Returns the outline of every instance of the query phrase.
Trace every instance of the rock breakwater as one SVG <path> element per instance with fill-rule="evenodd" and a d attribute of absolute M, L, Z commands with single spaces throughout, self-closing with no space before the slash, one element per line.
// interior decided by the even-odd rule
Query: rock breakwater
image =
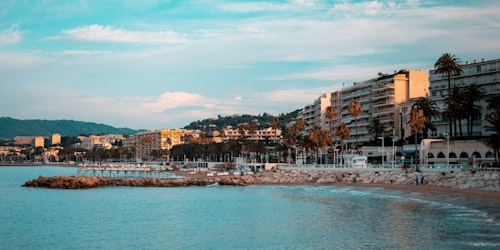
<path fill-rule="evenodd" d="M 420 185 L 433 186 L 458 189 L 473 189 L 489 191 L 500 191 L 500 172 L 482 172 L 472 173 L 460 171 L 456 172 L 439 172 L 407 173 L 402 170 L 383 170 L 379 171 L 369 170 L 332 169 L 330 170 L 278 170 L 274 172 L 264 172 L 253 175 L 235 176 L 191 177 L 173 179 L 151 178 L 116 178 L 81 176 L 66 176 L 42 177 L 27 182 L 22 186 L 31 187 L 38 187 L 68 189 L 90 188 L 112 186 L 166 187 L 193 186 L 204 186 L 214 184 L 243 186 L 257 184 L 286 185 L 301 184 L 322 184 L 348 183 L 387 184 L 416 185 L 416 179 Z"/>

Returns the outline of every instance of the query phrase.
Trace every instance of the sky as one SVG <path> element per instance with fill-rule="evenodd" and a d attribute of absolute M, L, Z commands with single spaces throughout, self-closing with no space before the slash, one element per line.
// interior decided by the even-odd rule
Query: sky
<path fill-rule="evenodd" d="M 108 124 L 113 126 L 139 129 L 181 128 L 193 121 L 227 115 L 269 113 L 273 115 L 294 111 L 312 103 L 323 93 L 339 90 L 342 86 L 376 77 L 378 72 L 389 73 L 405 68 L 429 71 L 442 53 L 450 53 L 465 61 L 500 58 L 500 3 L 496 0 L 469 1 L 406 0 L 384 1 L 316 0 L 265 1 L 195 0 L 170 1 L 150 0 L 85 0 L 37 1 L 1 0 L 0 5 L 0 117 L 6 116 L 19 119 L 67 119 Z"/>

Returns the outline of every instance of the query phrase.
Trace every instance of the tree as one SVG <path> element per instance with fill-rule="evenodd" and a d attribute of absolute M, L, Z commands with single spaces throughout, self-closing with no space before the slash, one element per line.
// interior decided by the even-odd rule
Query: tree
<path fill-rule="evenodd" d="M 248 136 L 251 137 L 256 134 L 257 126 L 256 122 L 253 121 L 249 123 L 246 126 L 246 128 L 248 132 Z"/>
<path fill-rule="evenodd" d="M 348 127 L 343 123 L 342 123 L 336 128 L 336 132 L 335 135 L 339 137 L 341 140 L 341 149 L 343 153 L 344 151 L 344 140 L 345 140 L 349 137 L 350 133 L 350 131 Z"/>
<path fill-rule="evenodd" d="M 243 124 L 239 124 L 238 127 L 238 131 L 241 139 L 245 138 L 246 131 L 245 130 L 245 125 Z"/>
<path fill-rule="evenodd" d="M 348 112 L 355 118 L 356 128 L 356 136 L 355 134 L 356 140 L 356 150 L 358 147 L 358 127 L 357 118 L 362 112 L 361 108 L 360 103 L 355 101 L 351 101 L 348 105 Z"/>
<path fill-rule="evenodd" d="M 471 84 L 464 88 L 462 92 L 463 100 L 462 100 L 464 115 L 467 120 L 467 128 L 468 136 L 472 136 L 473 124 L 473 120 L 474 120 L 481 116 L 481 106 L 474 104 L 483 98 L 484 94 L 482 90 L 476 84 Z"/>
<path fill-rule="evenodd" d="M 415 136 L 415 158 L 416 160 L 418 155 L 417 152 L 417 148 L 418 134 L 421 130 L 425 128 L 426 119 L 422 110 L 412 109 L 409 115 L 409 119 L 408 123 L 412 131 L 414 132 Z M 416 170 L 418 173 L 418 165 L 418 161 L 416 161 Z"/>
<path fill-rule="evenodd" d="M 447 78 L 448 86 L 448 103 L 451 103 L 450 97 L 451 87 L 451 75 L 454 74 L 460 74 L 462 71 L 461 65 L 461 60 L 453 55 L 449 53 L 444 53 L 436 62 L 434 65 L 435 69 L 435 73 L 440 74 L 446 74 Z M 449 125 L 450 133 L 452 133 L 452 126 L 451 121 Z"/>
<path fill-rule="evenodd" d="M 297 161 L 297 145 L 299 145 L 299 140 L 300 142 L 302 132 L 305 130 L 305 124 L 306 126 L 305 120 L 304 120 L 300 118 L 298 120 L 297 118 L 291 127 L 290 130 L 291 139 L 293 140 L 293 144 L 295 145 L 295 158 Z"/>
<path fill-rule="evenodd" d="M 328 144 L 328 143 L 331 139 L 330 133 L 322 129 L 319 125 L 315 124 L 309 132 L 309 138 L 314 146 L 314 149 L 316 153 L 316 159 L 318 159 L 319 151 L 319 149 L 324 149 Z"/>
<path fill-rule="evenodd" d="M 334 125 L 333 123 L 336 116 L 336 109 L 330 106 L 326 108 L 325 117 L 328 121 L 329 123 L 329 129 L 330 139 L 331 139 L 329 142 L 331 147 L 332 153 L 333 151 L 333 141 L 334 129 Z"/>
<path fill-rule="evenodd" d="M 276 135 L 276 133 L 278 128 L 280 128 L 280 121 L 278 117 L 273 117 L 271 121 L 271 127 L 274 131 Z"/>
<path fill-rule="evenodd" d="M 484 143 L 494 151 L 495 155 L 495 161 L 498 166 L 498 155 L 500 151 L 500 109 L 496 109 L 494 113 L 488 115 L 486 119 L 489 124 L 484 126 L 487 131 L 491 131 L 494 132 L 493 134 L 488 137 Z"/>
<path fill-rule="evenodd" d="M 491 96 L 486 99 L 487 104 L 488 102 L 487 109 L 489 111 L 495 111 L 499 109 L 500 107 L 500 94 L 496 94 L 496 95 Z"/>
<path fill-rule="evenodd" d="M 462 102 L 463 98 L 464 98 L 460 89 L 456 86 L 454 86 L 451 91 L 447 96 L 448 97 L 446 101 L 447 107 L 443 111 L 441 115 L 443 119 L 449 122 L 450 126 L 450 136 L 456 136 L 456 124 L 458 120 L 459 126 L 460 136 L 462 136 L 462 131 L 461 120 L 464 119 L 464 110 Z"/>
<path fill-rule="evenodd" d="M 368 126 L 368 132 L 373 135 L 374 142 L 378 137 L 383 136 L 384 132 L 385 134 L 386 129 L 384 124 L 379 121 L 381 120 L 377 117 L 373 118 Z"/>
<path fill-rule="evenodd" d="M 430 129 L 434 131 L 436 127 L 430 121 L 434 118 L 438 118 L 440 114 L 435 101 L 431 100 L 427 97 L 418 97 L 412 107 L 412 109 L 422 110 L 424 115 L 426 119 L 426 122 L 425 127 L 423 131 L 424 135 L 424 138 L 428 138 L 428 130 Z"/>

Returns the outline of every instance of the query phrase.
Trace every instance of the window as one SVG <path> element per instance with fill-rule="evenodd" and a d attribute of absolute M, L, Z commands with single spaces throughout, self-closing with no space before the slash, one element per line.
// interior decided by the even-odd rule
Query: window
<path fill-rule="evenodd" d="M 467 152 L 463 152 L 460 154 L 460 158 L 468 158 L 469 156 Z"/>
<path fill-rule="evenodd" d="M 434 158 L 434 156 L 432 152 L 429 152 L 428 154 L 428 158 Z"/>
<path fill-rule="evenodd" d="M 450 152 L 449 157 L 450 158 L 457 158 L 457 156 L 454 152 Z"/>
<path fill-rule="evenodd" d="M 481 154 L 478 152 L 476 151 L 472 154 L 473 158 L 481 158 Z"/>
<path fill-rule="evenodd" d="M 485 156 L 485 158 L 494 158 L 494 154 L 490 151 L 488 151 Z"/>
<path fill-rule="evenodd" d="M 445 156 L 443 152 L 439 152 L 437 156 L 437 158 L 445 158 Z"/>

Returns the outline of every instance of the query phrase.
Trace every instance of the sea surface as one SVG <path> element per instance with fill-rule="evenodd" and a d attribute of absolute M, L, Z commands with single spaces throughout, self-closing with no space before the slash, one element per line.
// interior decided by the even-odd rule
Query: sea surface
<path fill-rule="evenodd" d="M 23 183 L 39 176 L 76 175 L 76 169 L 67 167 L 0 167 L 0 249 L 500 249 L 500 222 L 492 217 L 491 211 L 500 211 L 497 205 L 458 197 L 428 196 L 407 191 L 387 190 L 380 188 L 321 186 L 248 186 L 244 187 L 222 186 L 163 188 L 111 187 L 81 190 L 66 190 L 20 187 Z"/>

